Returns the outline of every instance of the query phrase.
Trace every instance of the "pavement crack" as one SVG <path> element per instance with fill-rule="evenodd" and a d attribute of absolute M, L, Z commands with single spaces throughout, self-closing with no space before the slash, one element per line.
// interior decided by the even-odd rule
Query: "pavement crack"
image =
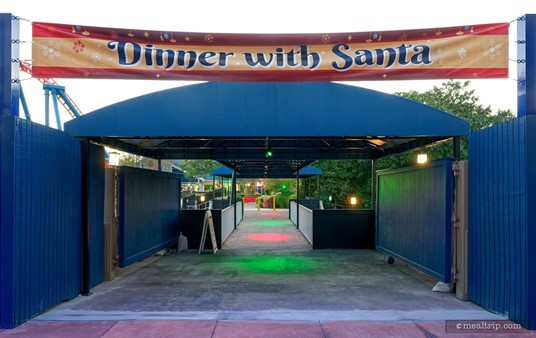
<path fill-rule="evenodd" d="M 318 321 L 320 327 L 322 331 L 324 338 L 327 338 L 327 336 L 326 332 L 325 332 L 322 324 L 321 321 Z"/>
<path fill-rule="evenodd" d="M 437 338 L 439 337 L 433 334 L 425 328 L 419 324 L 415 322 L 414 321 L 414 325 L 423 333 L 426 338 Z"/>
<path fill-rule="evenodd" d="M 220 313 L 217 319 L 216 319 L 214 327 L 211 334 L 211 338 L 213 338 L 217 327 L 219 322 L 221 319 L 223 315 L 223 312 L 220 312 Z"/>
<path fill-rule="evenodd" d="M 117 321 L 112 325 L 100 336 L 101 338 L 106 336 L 110 330 L 116 326 L 119 322 L 120 321 Z"/>

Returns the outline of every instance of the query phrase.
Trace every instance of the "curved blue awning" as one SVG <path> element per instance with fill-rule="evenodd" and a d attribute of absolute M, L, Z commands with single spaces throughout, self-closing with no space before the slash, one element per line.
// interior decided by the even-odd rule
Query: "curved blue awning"
<path fill-rule="evenodd" d="M 166 90 L 134 98 L 105 107 L 65 123 L 65 131 L 76 137 L 85 137 L 102 144 L 144 156 L 167 159 L 214 159 L 234 169 L 244 171 L 247 166 L 262 166 L 268 159 L 275 167 L 282 163 L 294 172 L 319 159 L 373 159 L 398 153 L 456 136 L 468 136 L 470 129 L 469 122 L 440 110 L 404 98 L 354 86 L 324 82 L 229 82 L 210 82 Z M 264 152 L 268 148 L 272 149 L 274 157 L 267 159 Z"/>
<path fill-rule="evenodd" d="M 469 134 L 469 122 L 432 107 L 393 95 L 357 87 L 332 83 L 286 83 L 219 83 L 199 84 L 174 88 L 138 97 L 102 108 L 66 123 L 64 129 L 74 136 L 88 136 L 135 137 L 139 136 L 166 137 L 174 136 L 191 137 L 209 136 L 214 137 L 251 137 L 266 136 L 270 137 L 351 136 L 460 136 Z"/>

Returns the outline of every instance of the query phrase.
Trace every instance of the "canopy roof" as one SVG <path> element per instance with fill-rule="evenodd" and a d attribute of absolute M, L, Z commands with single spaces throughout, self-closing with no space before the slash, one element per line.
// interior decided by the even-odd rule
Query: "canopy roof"
<path fill-rule="evenodd" d="M 214 159 L 237 171 L 244 177 L 264 177 L 264 167 L 268 164 L 268 176 L 289 175 L 317 160 L 326 159 L 374 159 L 403 152 L 456 136 L 468 135 L 470 127 L 467 121 L 431 107 L 396 96 L 353 86 L 324 82 L 210 82 L 179 87 L 142 96 L 108 106 L 65 123 L 65 130 L 75 137 L 85 137 L 97 143 L 143 156 L 164 159 Z M 267 158 L 265 152 L 269 148 L 274 155 Z"/>

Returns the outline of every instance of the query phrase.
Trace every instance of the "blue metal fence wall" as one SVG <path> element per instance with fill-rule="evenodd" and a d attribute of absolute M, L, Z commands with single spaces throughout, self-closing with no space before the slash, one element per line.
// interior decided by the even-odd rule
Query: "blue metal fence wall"
<path fill-rule="evenodd" d="M 119 246 L 120 266 L 123 267 L 147 257 L 158 251 L 176 244 L 179 236 L 180 216 L 180 175 L 128 167 L 120 167 L 120 198 Z"/>
<path fill-rule="evenodd" d="M 507 315 L 509 318 L 536 329 L 536 293 L 534 289 L 536 273 L 534 245 L 536 241 L 536 204 L 534 200 L 536 196 L 536 116 L 525 117 L 475 132 L 470 135 L 469 158 L 469 231 L 468 235 L 469 255 L 469 299 L 474 302 L 490 310 Z"/>
<path fill-rule="evenodd" d="M 452 160 L 448 159 L 443 159 L 431 163 L 425 167 L 411 167 L 377 172 L 377 249 L 406 262 L 425 273 L 444 282 L 450 282 L 451 254 L 451 218 L 453 191 Z"/>
<path fill-rule="evenodd" d="M 4 328 L 14 327 L 62 301 L 76 297 L 80 289 L 80 236 L 81 207 L 80 188 L 81 173 L 80 166 L 80 143 L 62 132 L 15 117 L 3 117 L 0 121 L 0 188 L 1 194 L 0 221 L 0 326 Z"/>
<path fill-rule="evenodd" d="M 91 144 L 89 146 L 89 179 L 90 183 L 89 190 L 90 199 L 89 203 L 90 231 L 90 242 L 89 287 L 92 288 L 103 282 L 104 276 L 104 161 L 104 148 Z"/>

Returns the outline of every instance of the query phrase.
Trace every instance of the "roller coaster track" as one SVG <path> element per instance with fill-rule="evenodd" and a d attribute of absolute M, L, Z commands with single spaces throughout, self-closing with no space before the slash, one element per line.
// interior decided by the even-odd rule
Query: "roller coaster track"
<path fill-rule="evenodd" d="M 60 86 L 54 79 L 50 78 L 34 78 L 43 84 L 45 89 L 51 89 L 56 96 L 57 99 L 73 119 L 83 114 L 82 113 L 78 106 L 74 102 L 71 98 L 65 91 L 65 87 Z M 20 61 L 20 70 L 32 76 L 32 66 L 29 62 Z"/>

